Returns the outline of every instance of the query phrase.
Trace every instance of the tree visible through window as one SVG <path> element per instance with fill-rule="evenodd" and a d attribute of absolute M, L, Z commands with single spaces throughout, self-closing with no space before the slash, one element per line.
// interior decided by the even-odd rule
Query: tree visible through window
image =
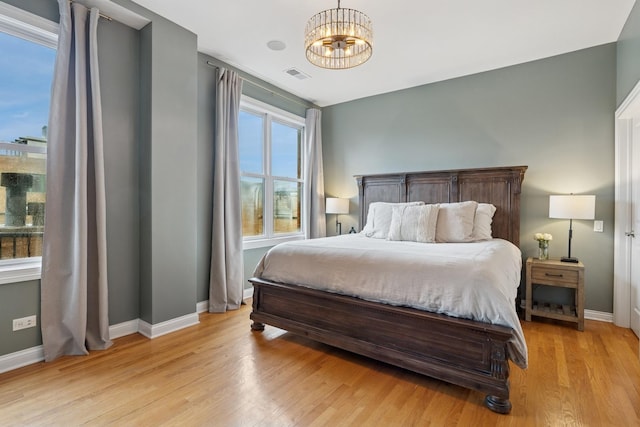
<path fill-rule="evenodd" d="M 55 49 L 4 32 L 4 28 L 0 27 L 0 107 L 0 259 L 33 257 L 41 255 L 42 236 L 44 227 L 47 130 L 51 84 L 55 59 Z"/>
<path fill-rule="evenodd" d="M 304 119 L 286 114 L 274 108 L 255 102 L 243 102 L 239 119 L 239 138 L 243 235 L 246 239 L 270 239 L 304 234 L 304 226 L 302 218 L 303 172 L 303 151 Z"/>

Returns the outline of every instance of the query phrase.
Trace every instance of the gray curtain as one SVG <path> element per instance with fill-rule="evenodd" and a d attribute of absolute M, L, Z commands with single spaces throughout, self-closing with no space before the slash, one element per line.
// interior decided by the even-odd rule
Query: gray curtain
<path fill-rule="evenodd" d="M 111 344 L 109 335 L 107 280 L 105 200 L 101 106 L 99 84 L 97 46 L 97 28 L 99 13 L 96 8 L 90 10 L 77 3 L 69 4 L 69 0 L 59 0 L 60 18 L 60 30 L 53 82 L 48 132 L 47 175 L 45 225 L 42 262 L 41 299 L 42 332 L 45 360 L 50 361 L 62 355 L 88 354 L 88 350 L 108 348 Z"/>
<path fill-rule="evenodd" d="M 214 155 L 212 241 L 209 299 L 209 312 L 220 312 L 239 308 L 242 302 L 243 292 L 243 275 L 244 271 L 241 202 L 240 197 L 240 175 L 238 141 L 238 124 L 242 86 L 242 81 L 236 72 L 220 67 L 217 72 Z"/>
<path fill-rule="evenodd" d="M 326 237 L 326 231 L 325 202 L 322 151 L 321 122 L 321 111 L 317 109 L 307 109 L 305 122 L 306 138 L 306 157 L 305 196 L 306 211 L 308 216 L 309 224 L 307 235 L 308 238 Z"/>

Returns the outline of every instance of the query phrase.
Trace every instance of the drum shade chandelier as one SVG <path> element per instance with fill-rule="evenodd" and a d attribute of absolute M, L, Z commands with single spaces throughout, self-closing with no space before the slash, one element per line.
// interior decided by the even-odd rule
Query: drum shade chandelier
<path fill-rule="evenodd" d="M 372 56 L 372 42 L 373 34 L 371 21 L 368 16 L 358 10 L 341 8 L 338 0 L 338 8 L 322 11 L 311 17 L 307 23 L 305 31 L 305 46 L 307 59 L 314 65 L 328 69 L 347 69 L 363 64 Z"/>

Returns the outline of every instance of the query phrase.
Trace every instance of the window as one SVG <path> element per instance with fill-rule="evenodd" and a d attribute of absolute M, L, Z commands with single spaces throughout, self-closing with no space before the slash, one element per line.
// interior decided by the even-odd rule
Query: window
<path fill-rule="evenodd" d="M 0 283 L 18 279 L 29 279 L 22 276 L 29 260 L 36 261 L 39 269 L 43 235 L 45 202 L 47 129 L 51 88 L 55 60 L 57 35 L 52 31 L 57 25 L 18 9 L 3 5 L 0 9 L 0 114 Z M 11 280 L 3 274 L 11 270 L 24 270 Z"/>
<path fill-rule="evenodd" d="M 303 157 L 304 131 L 304 118 L 296 116 L 249 98 L 243 97 L 239 119 L 239 155 L 241 175 L 242 229 L 246 248 L 272 245 L 280 241 L 304 238 L 306 225 L 303 216 L 304 161 Z"/>

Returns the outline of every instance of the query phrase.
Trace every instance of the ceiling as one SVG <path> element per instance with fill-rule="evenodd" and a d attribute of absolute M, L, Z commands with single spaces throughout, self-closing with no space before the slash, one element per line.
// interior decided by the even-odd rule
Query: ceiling
<path fill-rule="evenodd" d="M 198 51 L 214 57 L 322 107 L 374 95 L 508 66 L 616 41 L 636 0 L 400 0 L 388 1 L 342 0 L 341 7 L 357 9 L 368 15 L 373 23 L 374 34 L 373 55 L 369 61 L 358 67 L 346 70 L 327 70 L 316 67 L 306 61 L 303 44 L 305 24 L 310 17 L 321 10 L 337 7 L 337 0 L 133 0 L 137 3 L 198 34 Z M 273 40 L 283 41 L 286 45 L 285 50 L 275 51 L 268 48 L 267 43 Z M 302 80 L 284 72 L 293 67 L 310 77 Z"/>

